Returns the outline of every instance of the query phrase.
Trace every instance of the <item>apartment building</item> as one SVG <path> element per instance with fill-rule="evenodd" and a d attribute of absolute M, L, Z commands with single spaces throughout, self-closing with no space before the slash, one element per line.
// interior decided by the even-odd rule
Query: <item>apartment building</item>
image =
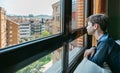
<path fill-rule="evenodd" d="M 19 27 L 20 34 L 20 38 L 29 38 L 31 35 L 31 26 L 30 22 L 26 22 L 22 23 L 18 23 L 20 24 Z"/>
<path fill-rule="evenodd" d="M 18 44 L 19 44 L 19 24 L 11 20 L 7 19 L 6 21 L 7 29 L 7 46 Z"/>
<path fill-rule="evenodd" d="M 2 48 L 6 47 L 7 43 L 7 42 L 6 39 L 7 41 L 6 36 L 6 12 L 1 6 L 0 9 L 0 48 Z"/>
<path fill-rule="evenodd" d="M 48 27 L 49 29 L 48 28 L 49 32 L 52 32 L 50 33 L 54 34 L 60 33 L 60 2 L 59 1 L 57 2 L 52 5 L 53 11 L 53 17 L 52 22 L 50 21 L 48 21 L 49 25 Z M 62 48 L 59 48 L 59 49 L 53 52 L 52 55 L 52 59 L 53 63 L 54 63 L 61 59 L 61 54 Z"/>
<path fill-rule="evenodd" d="M 45 30 L 49 31 L 51 35 L 52 33 L 52 19 L 48 19 L 48 21 L 47 19 L 45 23 L 46 27 L 45 25 Z"/>
<path fill-rule="evenodd" d="M 40 32 L 40 33 L 45 30 L 45 22 L 43 18 L 41 21 L 34 21 L 32 24 L 34 28 L 34 31 L 35 33 Z"/>
<path fill-rule="evenodd" d="M 52 27 L 52 34 L 55 34 L 60 33 L 60 2 L 59 1 L 55 3 L 52 5 L 53 10 L 53 14 Z"/>

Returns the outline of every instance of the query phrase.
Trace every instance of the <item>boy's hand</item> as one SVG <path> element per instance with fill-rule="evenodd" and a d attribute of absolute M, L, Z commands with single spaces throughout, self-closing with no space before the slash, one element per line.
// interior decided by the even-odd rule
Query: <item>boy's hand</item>
<path fill-rule="evenodd" d="M 91 48 L 86 50 L 84 53 L 84 57 L 88 58 L 90 55 L 92 57 L 94 55 L 96 47 L 91 47 Z"/>

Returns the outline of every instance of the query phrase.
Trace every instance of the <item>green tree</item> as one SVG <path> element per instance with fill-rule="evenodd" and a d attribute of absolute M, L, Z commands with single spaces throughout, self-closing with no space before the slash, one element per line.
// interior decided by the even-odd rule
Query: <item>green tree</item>
<path fill-rule="evenodd" d="M 47 31 L 45 30 L 41 32 L 41 34 L 40 38 L 42 38 L 50 35 L 51 34 Z"/>
<path fill-rule="evenodd" d="M 40 70 L 42 67 L 44 65 L 51 61 L 51 54 L 48 55 L 40 59 L 29 65 L 22 69 L 15 73 L 42 73 Z"/>

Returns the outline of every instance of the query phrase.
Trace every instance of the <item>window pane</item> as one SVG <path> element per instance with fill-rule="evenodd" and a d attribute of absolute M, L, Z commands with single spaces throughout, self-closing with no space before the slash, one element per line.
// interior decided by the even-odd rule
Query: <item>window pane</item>
<path fill-rule="evenodd" d="M 57 34 L 61 32 L 60 18 L 60 0 L 43 0 L 41 3 L 41 0 L 29 0 L 29 3 L 28 0 L 11 0 L 13 1 L 7 0 L 0 0 L 0 30 L 1 28 L 0 33 L 0 48 L 3 48 L 8 46 L 17 44 L 41 38 L 55 34 Z M 13 41 L 10 41 L 11 40 Z"/>
<path fill-rule="evenodd" d="M 82 49 L 83 45 L 83 36 L 82 36 L 77 39 L 73 41 L 69 44 L 69 63 L 71 63 L 74 58 L 79 54 Z"/>
<path fill-rule="evenodd" d="M 83 17 L 84 11 L 83 13 L 84 10 L 83 9 L 84 5 L 83 7 L 84 3 L 84 0 L 72 0 L 72 29 L 76 29 L 82 27 L 83 27 Z"/>
<path fill-rule="evenodd" d="M 61 52 L 62 48 L 60 48 L 51 53 L 43 57 L 29 65 L 18 71 L 15 73 L 56 73 L 60 71 L 61 69 Z"/>
<path fill-rule="evenodd" d="M 84 18 L 83 20 L 84 9 L 84 5 L 83 7 L 84 3 L 84 0 L 72 0 L 72 30 L 77 29 L 83 27 L 83 24 L 84 20 L 83 22 Z M 79 37 L 78 39 L 76 39 L 69 44 L 69 62 L 70 64 L 72 60 L 80 53 L 81 49 L 83 46 L 83 36 Z"/>

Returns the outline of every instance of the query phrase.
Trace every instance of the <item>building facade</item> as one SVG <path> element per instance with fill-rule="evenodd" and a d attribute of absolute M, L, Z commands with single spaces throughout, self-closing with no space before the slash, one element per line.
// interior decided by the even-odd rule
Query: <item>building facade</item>
<path fill-rule="evenodd" d="M 55 3 L 52 5 L 53 10 L 53 14 L 52 27 L 52 34 L 55 34 L 60 33 L 60 2 L 59 1 Z"/>
<path fill-rule="evenodd" d="M 59 1 L 57 2 L 52 5 L 53 11 L 53 19 L 51 20 L 49 20 L 49 24 L 48 29 L 49 27 L 49 32 L 53 33 L 51 34 L 56 34 L 61 32 L 60 19 L 60 2 Z M 59 49 L 53 52 L 52 55 L 52 59 L 53 63 L 55 63 L 59 60 L 61 59 L 62 48 L 59 48 Z M 52 22 L 51 23 L 51 21 L 52 21 Z"/>
<path fill-rule="evenodd" d="M 29 38 L 31 35 L 31 26 L 30 22 L 25 22 L 27 23 L 18 23 L 20 24 L 19 27 L 20 34 L 20 38 Z"/>
<path fill-rule="evenodd" d="M 19 24 L 14 22 L 11 20 L 7 19 L 6 23 L 7 27 L 7 46 L 18 44 L 19 44 Z"/>
<path fill-rule="evenodd" d="M 0 48 L 2 48 L 6 47 L 7 43 L 6 34 L 6 12 L 1 6 L 0 8 Z"/>

